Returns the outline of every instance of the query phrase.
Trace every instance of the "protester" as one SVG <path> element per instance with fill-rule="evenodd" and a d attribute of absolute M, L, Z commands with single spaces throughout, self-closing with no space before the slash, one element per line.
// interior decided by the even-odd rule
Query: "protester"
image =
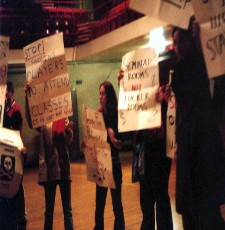
<path fill-rule="evenodd" d="M 113 230 L 121 230 L 125 229 L 125 225 L 121 194 L 122 186 L 122 172 L 120 160 L 119 156 L 118 151 L 122 149 L 122 140 L 118 139 L 117 118 L 117 99 L 115 91 L 110 81 L 101 83 L 99 88 L 100 100 L 100 107 L 98 111 L 102 112 L 104 120 L 108 135 L 107 140 L 110 145 L 111 149 L 112 165 L 113 171 L 113 175 L 116 187 L 115 189 L 110 189 L 112 198 L 113 209 L 115 217 Z M 95 225 L 94 230 L 104 230 L 104 211 L 108 189 L 107 187 L 101 187 L 96 184 L 96 200 L 95 221 Z"/>
<path fill-rule="evenodd" d="M 0 229 L 2 230 L 11 229 L 26 230 L 27 216 L 25 208 L 25 203 L 24 190 L 22 180 L 19 189 L 17 193 L 14 197 L 10 199 L 0 197 L 0 211 L 1 215 L 0 222 Z M 22 123 L 23 121 L 22 116 L 22 112 L 20 106 L 16 102 L 13 97 L 14 91 L 14 87 L 12 82 L 8 81 L 7 82 L 6 99 L 5 106 L 3 122 L 3 127 L 6 128 L 19 131 L 22 139 Z M 21 150 L 23 161 L 25 160 L 27 151 L 25 147 Z"/>
<path fill-rule="evenodd" d="M 176 165 L 176 209 L 182 216 L 184 230 L 196 229 L 206 230 L 210 230 L 214 229 L 219 230 L 225 229 L 225 223 L 221 217 L 219 206 L 224 210 L 225 198 L 225 154 L 215 117 L 210 93 L 209 84 L 206 68 L 200 44 L 197 38 L 200 36 L 191 36 L 196 23 L 192 18 L 189 29 L 185 30 L 176 27 L 173 31 L 174 50 L 177 56 L 178 60 L 173 76 L 171 86 L 167 85 L 166 94 L 168 98 L 172 89 L 175 94 L 177 106 L 176 115 L 177 160 Z"/>
<path fill-rule="evenodd" d="M 68 153 L 67 146 L 72 140 L 73 136 L 73 122 L 71 122 L 67 119 L 64 118 L 45 125 L 37 129 L 40 133 L 39 165 L 39 184 L 44 186 L 45 194 L 45 217 L 44 230 L 49 230 L 53 229 L 53 219 L 55 198 L 57 185 L 59 185 L 61 196 L 64 215 L 64 224 L 65 230 L 74 230 L 73 223 L 71 203 L 71 183 L 70 166 L 69 157 Z M 24 88 L 26 95 L 26 101 L 29 93 L 30 87 L 29 83 L 26 82 Z M 29 114 L 27 114 L 28 123 L 30 124 Z"/>
<path fill-rule="evenodd" d="M 168 185 L 171 166 L 171 160 L 166 155 L 166 119 L 167 103 L 164 101 L 162 101 L 163 97 L 163 87 L 160 87 L 156 95 L 156 101 L 162 102 L 162 126 L 159 128 L 140 130 L 134 134 L 135 138 L 134 143 L 139 143 L 144 141 L 144 175 L 139 179 L 140 187 L 140 203 L 143 217 L 142 219 L 141 230 L 155 230 L 155 217 L 156 215 L 157 230 L 172 230 L 173 228 L 172 214 L 170 200 L 168 192 Z M 118 75 L 118 82 L 124 77 L 124 72 L 121 68 Z M 156 214 L 155 211 L 155 204 L 156 206 Z"/>

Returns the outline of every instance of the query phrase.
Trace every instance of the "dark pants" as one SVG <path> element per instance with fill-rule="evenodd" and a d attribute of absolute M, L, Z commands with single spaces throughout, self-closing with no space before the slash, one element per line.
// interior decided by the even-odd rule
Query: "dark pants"
<path fill-rule="evenodd" d="M 0 229 L 3 230 L 25 230 L 26 228 L 25 203 L 24 192 L 24 190 L 22 184 L 22 182 L 17 193 L 14 197 L 10 199 L 6 198 L 0 198 Z"/>
<path fill-rule="evenodd" d="M 163 155 L 163 148 L 157 147 L 161 145 L 147 143 L 145 150 L 145 175 L 140 181 L 140 201 L 143 218 L 141 228 L 141 230 L 155 230 L 155 204 L 156 206 L 156 214 L 157 230 L 173 230 L 172 214 L 170 200 L 168 193 L 168 184 L 170 172 L 171 164 L 171 160 Z"/>
<path fill-rule="evenodd" d="M 45 191 L 45 202 L 46 206 L 45 213 L 45 219 L 44 230 L 52 230 L 53 226 L 53 221 L 54 207 L 56 191 L 57 184 L 59 185 L 60 189 L 61 196 L 63 209 L 64 215 L 64 224 L 65 230 L 73 230 L 72 208 L 71 207 L 71 185 L 70 181 L 61 181 L 59 182 L 48 182 L 44 185 Z"/>
<path fill-rule="evenodd" d="M 111 194 L 112 198 L 112 202 L 115 219 L 114 224 L 114 230 L 123 230 L 125 229 L 125 225 L 123 209 L 121 196 L 122 182 L 122 174 L 121 165 L 119 159 L 115 159 L 117 160 L 113 160 L 113 174 L 116 186 L 116 189 L 110 189 Z M 96 185 L 96 200 L 95 221 L 95 225 L 94 230 L 104 230 L 104 212 L 108 188 L 104 187 L 99 187 L 101 186 Z"/>

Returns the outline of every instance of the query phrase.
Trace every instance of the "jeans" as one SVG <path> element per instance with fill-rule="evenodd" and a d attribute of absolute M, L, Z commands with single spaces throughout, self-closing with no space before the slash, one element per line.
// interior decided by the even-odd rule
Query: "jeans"
<path fill-rule="evenodd" d="M 59 182 L 48 182 L 44 184 L 45 192 L 45 202 L 46 206 L 45 211 L 45 219 L 44 230 L 52 230 L 53 226 L 53 221 L 54 207 L 56 191 L 57 184 L 59 185 L 60 189 L 61 196 L 63 209 L 64 215 L 64 224 L 65 230 L 72 230 L 74 229 L 73 224 L 72 214 L 71 199 L 71 182 L 69 181 L 61 181 Z"/>
<path fill-rule="evenodd" d="M 121 196 L 122 182 L 122 174 L 121 165 L 119 159 L 114 159 L 113 162 L 113 173 L 116 186 L 116 189 L 110 189 L 111 193 L 112 199 L 113 210 L 115 218 L 114 223 L 114 230 L 121 230 L 125 229 L 125 225 L 123 209 Z M 104 230 L 104 212 L 108 188 L 104 187 L 99 187 L 101 186 L 96 185 L 96 200 L 95 221 L 95 225 L 94 230 Z"/>

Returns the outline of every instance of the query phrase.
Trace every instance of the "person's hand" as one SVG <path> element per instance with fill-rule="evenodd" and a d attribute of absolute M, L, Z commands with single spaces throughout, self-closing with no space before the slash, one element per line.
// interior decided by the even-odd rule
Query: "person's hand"
<path fill-rule="evenodd" d="M 124 76 L 124 72 L 122 68 L 121 67 L 117 77 L 118 82 L 120 82 L 120 81 Z"/>
<path fill-rule="evenodd" d="M 199 24 L 195 19 L 192 24 L 192 36 L 196 41 L 200 41 L 200 25 Z"/>
<path fill-rule="evenodd" d="M 27 153 L 27 148 L 26 147 L 22 147 L 21 149 L 21 153 L 24 157 Z"/>
<path fill-rule="evenodd" d="M 220 211 L 222 219 L 225 221 L 225 204 L 221 204 L 223 205 L 220 205 Z"/>
<path fill-rule="evenodd" d="M 160 86 L 156 94 L 156 101 L 159 103 L 161 103 L 163 99 L 163 94 L 162 89 Z"/>
<path fill-rule="evenodd" d="M 24 89 L 26 96 L 29 96 L 30 94 L 31 87 L 29 82 L 27 81 L 26 80 L 24 87 Z"/>
<path fill-rule="evenodd" d="M 66 127 L 66 131 L 67 133 L 71 133 L 73 130 L 74 126 L 74 122 L 67 120 L 66 121 L 66 125 L 65 123 Z"/>
<path fill-rule="evenodd" d="M 171 96 L 171 94 L 172 90 L 170 85 L 168 84 L 167 84 L 165 89 L 164 98 L 167 102 L 168 102 L 168 101 Z"/>

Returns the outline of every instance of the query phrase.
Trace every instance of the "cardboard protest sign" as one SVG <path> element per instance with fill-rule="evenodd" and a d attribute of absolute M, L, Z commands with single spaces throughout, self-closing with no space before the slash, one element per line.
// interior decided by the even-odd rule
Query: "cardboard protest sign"
<path fill-rule="evenodd" d="M 174 158 L 177 148 L 175 131 L 176 129 L 176 103 L 175 94 L 172 92 L 168 102 L 167 116 L 166 131 L 166 153 L 167 157 Z"/>
<path fill-rule="evenodd" d="M 186 0 L 134 0 L 130 0 L 130 4 L 129 7 L 144 14 L 154 17 L 158 18 L 170 24 L 186 29 L 188 28 L 189 22 L 190 17 L 193 15 L 193 10 L 190 1 Z"/>
<path fill-rule="evenodd" d="M 5 99 L 7 84 L 6 86 L 7 79 L 8 61 L 9 42 L 10 41 L 9 37 L 4 36 L 0 35 L 0 127 L 4 126 L 3 125 L 3 120 L 5 103 Z"/>
<path fill-rule="evenodd" d="M 137 130 L 160 127 L 161 125 L 161 104 L 156 101 L 156 94 L 158 90 L 159 86 L 158 55 L 153 48 L 146 48 L 130 52 L 123 56 L 122 61 L 122 66 L 121 66 L 124 71 L 124 78 L 120 82 L 120 87 L 118 109 L 118 128 L 119 132 L 121 132 Z"/>
<path fill-rule="evenodd" d="M 196 19 L 200 24 L 201 33 L 200 34 L 201 38 L 201 42 L 209 78 L 217 77 L 225 73 L 225 67 L 224 63 L 225 57 L 225 23 L 224 19 L 225 11 L 225 1 L 221 0 L 222 1 L 204 1 L 192 0 L 192 3 L 195 14 Z"/>
<path fill-rule="evenodd" d="M 112 172 L 112 165 L 111 150 L 110 146 L 107 142 L 107 133 L 102 113 L 91 109 L 84 106 L 83 109 L 83 134 L 85 146 L 84 147 L 84 151 L 86 163 L 87 171 L 87 180 L 95 183 L 103 187 L 116 188 Z"/>
<path fill-rule="evenodd" d="M 62 32 L 54 35 L 44 38 L 38 40 L 23 48 L 25 60 L 26 70 L 26 80 L 30 83 L 31 89 L 28 96 L 28 101 L 30 114 L 33 128 L 39 127 L 43 125 L 72 115 L 72 105 L 69 78 L 67 70 L 67 66 L 64 49 L 63 38 Z"/>
<path fill-rule="evenodd" d="M 22 164 L 21 153 L 20 151 L 23 146 L 19 131 L 10 130 L 10 129 L 1 128 L 0 131 L 0 197 L 13 198 L 11 197 L 15 196 L 19 189 L 23 174 L 23 169 Z"/>

